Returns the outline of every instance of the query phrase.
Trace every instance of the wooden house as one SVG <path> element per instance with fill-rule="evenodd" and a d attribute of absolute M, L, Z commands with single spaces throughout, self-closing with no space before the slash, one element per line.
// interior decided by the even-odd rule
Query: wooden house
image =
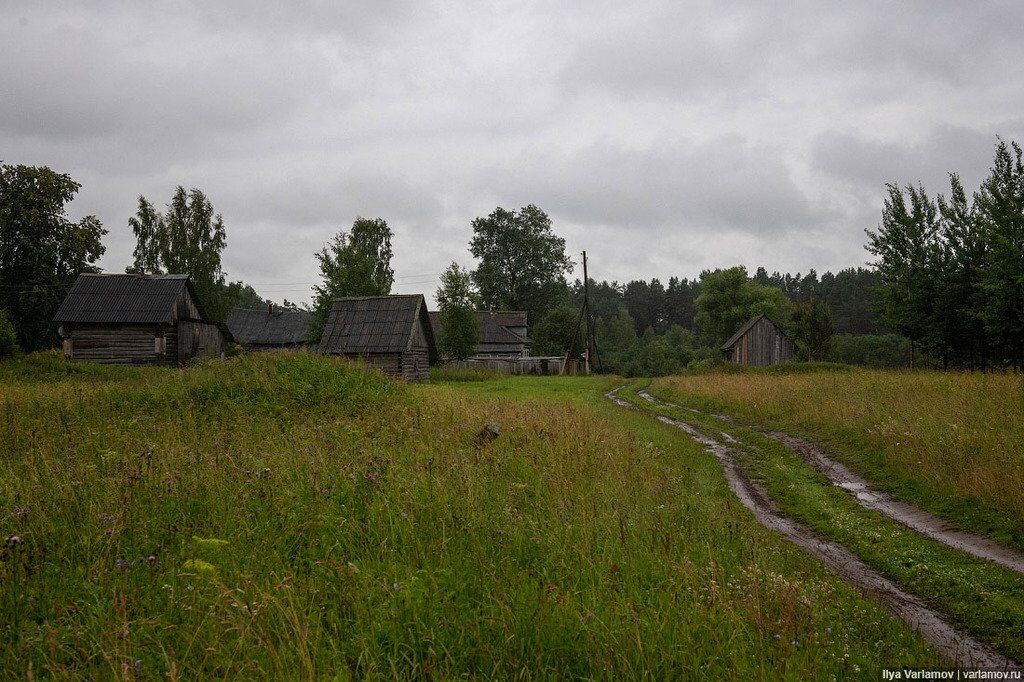
<path fill-rule="evenodd" d="M 751 366 L 765 366 L 794 361 L 796 357 L 795 346 L 782 329 L 766 316 L 762 314 L 751 319 L 738 330 L 721 348 L 726 359 L 739 364 Z"/>
<path fill-rule="evenodd" d="M 421 381 L 429 379 L 429 365 L 437 361 L 437 351 L 425 301 L 421 294 L 345 298 L 335 299 L 328 315 L 319 348 L 322 353 L 363 360 L 392 376 L 409 381 Z"/>
<path fill-rule="evenodd" d="M 480 338 L 474 349 L 473 357 L 483 359 L 492 358 L 507 359 L 520 358 L 529 356 L 530 341 L 527 335 L 527 315 L 525 311 L 476 311 L 475 315 L 480 334 Z M 439 338 L 441 331 L 441 320 L 439 311 L 433 311 L 429 315 L 435 338 Z"/>
<path fill-rule="evenodd" d="M 188 276 L 179 275 L 81 274 L 54 316 L 63 340 L 63 352 L 68 358 L 114 364 L 151 364 L 182 365 L 196 357 L 223 357 L 227 331 L 207 318 Z"/>
<path fill-rule="evenodd" d="M 311 313 L 300 309 L 276 307 L 269 304 L 267 308 L 257 309 L 235 308 L 228 316 L 226 324 L 234 340 L 249 351 L 302 347 L 309 344 L 309 336 L 312 317 Z"/>

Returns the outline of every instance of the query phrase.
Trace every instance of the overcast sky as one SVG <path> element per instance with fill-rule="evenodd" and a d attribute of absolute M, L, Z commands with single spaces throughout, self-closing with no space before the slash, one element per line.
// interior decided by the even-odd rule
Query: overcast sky
<path fill-rule="evenodd" d="M 67 171 L 84 186 L 71 208 L 72 217 L 95 213 L 109 231 L 103 268 L 120 272 L 129 264 L 134 241 L 127 223 L 141 193 L 162 207 L 177 184 L 204 189 L 228 226 L 224 269 L 270 298 L 305 301 L 318 274 L 311 254 L 357 216 L 386 218 L 394 231 L 396 291 L 432 294 L 448 261 L 473 265 L 467 249 L 472 217 L 533 202 L 549 213 L 575 259 L 586 248 L 598 280 L 698 275 L 702 269 L 742 264 L 794 272 L 842 268 L 866 262 L 863 230 L 877 225 L 886 181 L 923 182 L 931 193 L 947 190 L 946 171 L 957 170 L 972 189 L 989 167 L 996 135 L 1024 141 L 1024 2 L 715 1 L 699 2 L 447 2 L 383 0 L 364 2 L 163 2 L 159 11 L 139 2 L 0 2 L 0 160 Z"/>

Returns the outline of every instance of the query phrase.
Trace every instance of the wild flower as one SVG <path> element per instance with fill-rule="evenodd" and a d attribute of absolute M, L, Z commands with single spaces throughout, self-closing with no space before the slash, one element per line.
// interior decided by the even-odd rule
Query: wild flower
<path fill-rule="evenodd" d="M 14 516 L 20 519 L 24 519 L 28 517 L 29 511 L 27 507 L 16 507 L 13 511 Z"/>
<path fill-rule="evenodd" d="M 17 535 L 12 535 L 6 539 L 6 544 L 9 546 L 13 546 L 18 544 L 22 542 L 22 538 Z"/>
<path fill-rule="evenodd" d="M 216 574 L 216 567 L 211 563 L 198 559 L 190 559 L 185 561 L 183 565 L 185 569 L 192 570 L 205 574 Z"/>
<path fill-rule="evenodd" d="M 125 570 L 131 567 L 131 563 L 124 560 L 125 559 L 118 558 L 115 562 L 115 564 L 118 569 Z"/>

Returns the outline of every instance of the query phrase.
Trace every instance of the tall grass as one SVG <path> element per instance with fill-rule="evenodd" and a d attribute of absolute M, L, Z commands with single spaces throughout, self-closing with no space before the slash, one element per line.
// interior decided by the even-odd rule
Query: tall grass
<path fill-rule="evenodd" d="M 110 370 L 110 375 L 8 383 L 0 389 L 3 410 L 0 491 L 0 677 L 259 678 L 436 676 L 735 677 L 874 676 L 882 664 L 937 662 L 917 636 L 775 536 L 762 530 L 730 496 L 714 460 L 669 427 L 605 404 L 602 380 L 518 379 L 463 384 L 406 387 L 345 362 L 297 353 L 246 357 L 186 370 Z M 485 448 L 474 444 L 474 434 L 486 420 L 502 424 L 502 436 Z"/>
<path fill-rule="evenodd" d="M 824 441 L 842 458 L 869 477 L 875 484 L 968 526 L 1024 547 L 1024 377 L 1011 374 L 875 371 L 834 372 L 795 374 L 748 373 L 657 379 L 654 390 L 708 409 L 723 411 L 763 425 L 794 430 Z"/>

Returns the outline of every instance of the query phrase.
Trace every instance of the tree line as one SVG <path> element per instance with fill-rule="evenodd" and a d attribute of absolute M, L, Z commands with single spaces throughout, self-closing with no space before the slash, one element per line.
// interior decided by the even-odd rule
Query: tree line
<path fill-rule="evenodd" d="M 931 198 L 922 186 L 889 184 L 879 227 L 868 231 L 868 250 L 874 257 L 879 278 L 880 310 L 887 326 L 910 340 L 913 353 L 939 359 L 943 367 L 985 368 L 991 366 L 1009 366 L 1024 370 L 1024 164 L 1020 145 L 997 141 L 993 165 L 977 191 L 969 197 L 956 173 L 950 173 L 950 193 Z"/>
<path fill-rule="evenodd" d="M 691 365 L 720 359 L 720 344 L 753 315 L 765 313 L 790 334 L 802 358 L 884 366 L 1024 367 L 1024 171 L 1020 146 L 999 140 L 991 173 L 969 200 L 956 174 L 950 174 L 951 194 L 930 199 L 922 187 L 888 185 L 880 226 L 867 232 L 873 268 L 849 268 L 838 272 L 778 273 L 760 267 L 751 275 L 743 266 L 704 271 L 696 278 L 588 282 L 600 365 L 607 371 L 648 376 L 672 373 Z M 526 310 L 535 355 L 581 354 L 580 318 L 584 285 L 567 279 L 574 265 L 548 214 L 532 203 L 515 211 L 499 207 L 473 221 L 468 250 L 476 262 L 472 270 L 451 262 L 435 295 L 443 321 L 440 345 L 445 357 L 468 358 L 480 335 L 473 312 L 478 309 Z M 54 346 L 57 341 L 51 318 L 78 274 L 97 271 L 106 231 L 94 215 L 72 221 L 65 210 L 81 186 L 69 176 L 44 168 L 0 164 L 0 356 L 17 347 L 28 352 Z M 223 321 L 233 307 L 260 307 L 268 302 L 243 281 L 230 281 L 222 269 L 221 255 L 228 241 L 224 222 L 202 190 L 178 186 L 163 210 L 139 196 L 136 214 L 128 221 L 137 242 L 128 272 L 189 274 L 211 318 Z M 314 254 L 321 280 L 312 290 L 313 340 L 317 341 L 333 298 L 390 294 L 394 282 L 392 232 L 385 219 L 359 217 Z"/>

